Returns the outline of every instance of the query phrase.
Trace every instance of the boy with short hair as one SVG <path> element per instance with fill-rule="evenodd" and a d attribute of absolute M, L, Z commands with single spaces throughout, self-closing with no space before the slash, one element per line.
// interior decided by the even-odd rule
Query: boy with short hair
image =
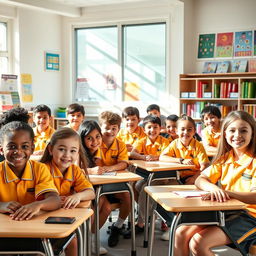
<path fill-rule="evenodd" d="M 177 125 L 176 124 L 177 121 L 179 117 L 177 115 L 173 114 L 167 117 L 165 122 L 167 135 L 166 138 L 170 141 L 168 142 L 172 142 L 174 140 L 178 138 L 178 136 L 176 132 Z"/>
<path fill-rule="evenodd" d="M 33 117 L 34 123 L 37 125 L 33 129 L 35 135 L 34 140 L 35 146 L 35 150 L 34 155 L 42 155 L 44 150 L 46 147 L 51 137 L 55 130 L 50 126 L 51 114 L 51 109 L 47 106 L 43 104 L 39 104 L 41 105 L 36 106 L 33 111 Z"/>
<path fill-rule="evenodd" d="M 95 156 L 101 160 L 101 164 L 104 168 L 106 172 L 117 171 L 127 168 L 128 164 L 128 154 L 127 149 L 125 143 L 116 138 L 117 135 L 120 129 L 121 121 L 121 117 L 117 114 L 110 111 L 105 111 L 100 114 L 99 119 L 99 123 L 101 128 L 102 136 L 102 144 L 99 156 Z M 122 226 L 125 220 L 129 214 L 131 206 L 130 203 L 130 196 L 128 192 L 114 194 L 115 198 L 119 199 L 121 204 L 119 214 L 118 220 L 112 225 L 108 242 L 108 246 L 112 247 L 116 246 L 119 240 L 119 236 L 121 233 Z"/>
<path fill-rule="evenodd" d="M 126 145 L 128 152 L 131 152 L 133 148 L 134 143 L 140 139 L 146 136 L 142 127 L 138 126 L 140 119 L 139 114 L 139 110 L 135 107 L 130 106 L 125 108 L 122 113 L 122 119 L 125 127 L 120 129 L 119 134 L 118 132 L 117 138 L 123 141 Z"/>
<path fill-rule="evenodd" d="M 218 107 L 214 106 L 207 106 L 202 110 L 201 114 L 201 118 L 205 126 L 205 127 L 202 131 L 202 141 L 205 148 L 207 152 L 216 155 L 217 151 L 218 142 L 220 138 L 221 118 L 221 113 Z"/>
<path fill-rule="evenodd" d="M 146 109 L 148 115 L 154 115 L 160 118 L 161 122 L 161 133 L 166 133 L 165 124 L 166 117 L 163 115 L 161 115 L 160 109 L 159 105 L 155 104 L 152 104 L 147 107 L 147 111 Z"/>
<path fill-rule="evenodd" d="M 83 121 L 85 117 L 85 113 L 84 106 L 81 105 L 76 103 L 73 103 L 68 106 L 66 111 L 67 115 L 67 120 L 68 118 L 69 124 L 68 123 L 67 127 L 71 128 L 76 131 L 78 131 L 80 126 Z"/>

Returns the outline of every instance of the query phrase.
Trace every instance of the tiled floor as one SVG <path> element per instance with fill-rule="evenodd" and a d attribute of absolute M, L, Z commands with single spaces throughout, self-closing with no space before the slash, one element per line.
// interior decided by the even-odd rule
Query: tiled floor
<path fill-rule="evenodd" d="M 101 243 L 108 251 L 108 256 L 130 256 L 131 254 L 131 239 L 123 239 L 123 237 L 121 237 L 118 246 L 117 246 L 113 248 L 109 248 L 107 245 L 108 234 L 107 233 L 107 227 L 111 224 L 107 223 L 106 224 L 101 231 Z M 158 221 L 156 225 L 155 239 L 153 249 L 153 255 L 162 256 L 168 255 L 168 242 L 160 240 L 162 233 L 160 230 Z M 215 255 L 224 256 L 240 256 L 241 254 L 235 250 L 232 249 L 227 247 L 222 247 L 214 249 Z M 147 249 L 143 247 L 143 234 L 140 234 L 136 236 L 136 248 L 137 256 L 146 256 L 147 254 Z"/>

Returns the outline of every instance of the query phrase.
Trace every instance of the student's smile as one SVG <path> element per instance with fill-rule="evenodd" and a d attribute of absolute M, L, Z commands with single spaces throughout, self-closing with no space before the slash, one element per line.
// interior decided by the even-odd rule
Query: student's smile
<path fill-rule="evenodd" d="M 86 137 L 85 135 L 84 141 L 85 145 L 90 151 L 90 152 L 94 153 L 101 145 L 102 143 L 102 137 L 98 130 L 96 129 L 94 129 L 94 130 L 90 132 Z"/>
<path fill-rule="evenodd" d="M 181 141 L 185 146 L 188 146 L 195 133 L 195 129 L 193 125 L 190 121 L 186 120 L 183 120 L 179 122 L 177 130 L 177 134 L 178 134 Z"/>

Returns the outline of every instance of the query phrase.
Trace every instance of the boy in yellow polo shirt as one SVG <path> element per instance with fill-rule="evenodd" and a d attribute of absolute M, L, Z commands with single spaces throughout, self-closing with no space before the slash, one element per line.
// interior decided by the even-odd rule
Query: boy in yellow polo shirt
<path fill-rule="evenodd" d="M 61 205 L 59 196 L 50 173 L 44 164 L 30 160 L 29 159 L 34 149 L 34 134 L 32 129 L 28 124 L 21 122 L 15 121 L 5 125 L 0 132 L 1 153 L 5 155 L 5 160 L 0 165 L 0 213 L 8 213 L 13 220 L 29 220 L 41 210 L 49 211 L 59 209 Z M 6 238 L 0 238 L 0 249 L 13 251 L 28 248 L 30 243 L 28 239 L 24 239 L 20 240 L 15 238 L 15 243 L 12 239 Z"/>
<path fill-rule="evenodd" d="M 128 154 L 127 149 L 125 143 L 116 138 L 117 135 L 120 129 L 121 121 L 121 117 L 117 114 L 110 111 L 105 111 L 100 114 L 99 119 L 99 123 L 101 128 L 102 136 L 102 143 L 99 157 L 101 161 L 101 164 L 104 168 L 106 172 L 117 171 L 125 169 L 128 167 Z M 108 246 L 113 247 L 117 245 L 119 240 L 119 234 L 120 236 L 122 226 L 125 220 L 128 216 L 130 212 L 131 205 L 130 204 L 130 196 L 128 192 L 122 193 L 115 193 L 115 198 L 119 199 L 121 204 L 118 220 L 112 225 L 110 235 L 108 241 Z"/>
<path fill-rule="evenodd" d="M 43 104 L 36 106 L 33 112 L 33 119 L 36 126 L 33 130 L 35 135 L 34 142 L 35 146 L 34 155 L 42 155 L 45 148 L 55 130 L 50 126 L 51 114 L 51 109 L 47 106 Z"/>
<path fill-rule="evenodd" d="M 124 128 L 121 128 L 117 136 L 117 138 L 121 140 L 126 144 L 128 152 L 131 152 L 136 141 L 137 141 L 145 137 L 146 135 L 144 132 L 143 128 L 138 125 L 140 121 L 139 110 L 135 107 L 127 107 L 123 110 L 122 115 L 122 119 L 124 124 Z"/>

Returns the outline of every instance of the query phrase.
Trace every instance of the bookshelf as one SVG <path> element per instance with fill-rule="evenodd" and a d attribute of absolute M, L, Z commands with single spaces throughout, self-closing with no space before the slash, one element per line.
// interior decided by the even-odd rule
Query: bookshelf
<path fill-rule="evenodd" d="M 196 122 L 200 122 L 200 114 L 202 109 L 207 105 L 215 105 L 219 107 L 223 118 L 232 110 L 244 110 L 248 112 L 256 118 L 256 73 L 250 73 L 246 72 L 244 73 L 226 73 L 220 74 L 216 73 L 210 74 L 180 74 L 180 114 L 186 114 L 194 118 Z M 200 126 L 198 132 L 200 135 Z"/>

